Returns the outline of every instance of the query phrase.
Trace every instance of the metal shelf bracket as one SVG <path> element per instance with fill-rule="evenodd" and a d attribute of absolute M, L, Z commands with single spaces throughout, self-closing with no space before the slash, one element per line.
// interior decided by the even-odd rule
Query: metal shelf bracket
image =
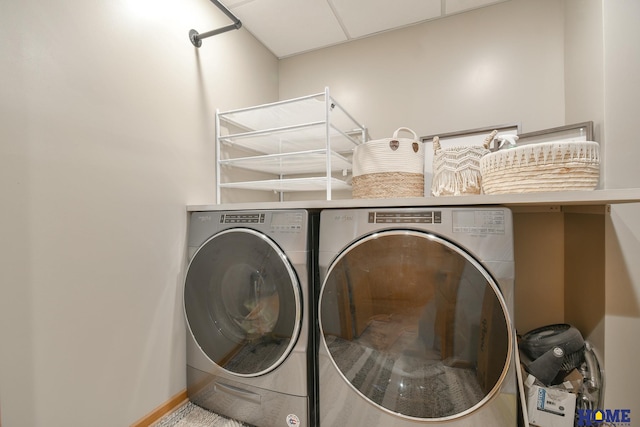
<path fill-rule="evenodd" d="M 203 39 L 235 29 L 240 29 L 242 25 L 241 21 L 230 11 L 221 3 L 217 0 L 209 0 L 214 4 L 233 21 L 233 24 L 210 31 L 201 34 L 192 28 L 189 32 L 189 38 L 191 42 L 195 47 L 199 48 L 202 44 L 202 39 Z"/>

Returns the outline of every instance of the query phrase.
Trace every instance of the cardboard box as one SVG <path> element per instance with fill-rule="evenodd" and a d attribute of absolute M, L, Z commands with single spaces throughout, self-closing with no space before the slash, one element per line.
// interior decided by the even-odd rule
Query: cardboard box
<path fill-rule="evenodd" d="M 527 405 L 529 421 L 531 425 L 542 427 L 574 427 L 575 415 L 576 395 L 562 390 L 543 387 L 532 385 L 529 389 L 527 395 Z"/>

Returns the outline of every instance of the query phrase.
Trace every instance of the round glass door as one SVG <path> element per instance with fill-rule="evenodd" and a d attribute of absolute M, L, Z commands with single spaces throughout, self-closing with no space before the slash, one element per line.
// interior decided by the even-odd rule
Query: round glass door
<path fill-rule="evenodd" d="M 372 234 L 352 244 L 339 255 L 328 270 L 320 295 L 320 329 L 330 357 L 344 379 L 362 396 L 385 410 L 407 418 L 423 420 L 445 420 L 465 415 L 487 402 L 498 390 L 508 370 L 513 344 L 512 329 L 505 303 L 496 284 L 488 272 L 467 252 L 440 237 L 425 232 L 397 230 Z"/>
<path fill-rule="evenodd" d="M 209 358 L 220 367 L 238 376 L 258 376 L 276 368 L 288 355 L 296 341 L 300 330 L 301 312 L 300 286 L 293 270 L 285 255 L 273 241 L 261 233 L 248 229 L 231 229 L 220 233 L 208 240 L 195 254 L 188 268 L 184 291 L 184 306 L 188 325 L 197 343 Z"/>

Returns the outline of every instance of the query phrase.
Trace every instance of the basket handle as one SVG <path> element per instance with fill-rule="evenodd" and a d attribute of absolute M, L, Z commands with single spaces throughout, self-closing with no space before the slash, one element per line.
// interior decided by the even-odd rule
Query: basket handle
<path fill-rule="evenodd" d="M 404 127 L 399 127 L 401 128 L 396 129 L 393 134 L 393 139 L 397 139 L 400 131 L 405 131 L 411 133 L 413 137 L 413 140 L 417 140 L 418 138 L 416 133 L 412 130 L 408 128 Z"/>
<path fill-rule="evenodd" d="M 498 130 L 493 130 L 485 139 L 483 145 L 484 149 L 488 149 L 490 144 L 498 133 Z M 438 136 L 434 136 L 433 139 L 433 145 L 434 153 L 436 153 L 441 150 L 441 146 L 440 141 Z"/>
<path fill-rule="evenodd" d="M 417 135 L 414 131 L 406 127 L 402 127 L 395 130 L 392 138 L 389 142 L 389 146 L 392 151 L 396 151 L 399 146 L 398 135 L 400 131 L 405 131 L 410 132 L 413 136 L 412 150 L 416 153 L 419 151 L 420 146 L 417 142 Z"/>

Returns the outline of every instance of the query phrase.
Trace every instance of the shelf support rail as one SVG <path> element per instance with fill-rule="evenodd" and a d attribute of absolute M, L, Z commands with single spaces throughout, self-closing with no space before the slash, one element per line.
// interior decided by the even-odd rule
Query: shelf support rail
<path fill-rule="evenodd" d="M 331 163 L 331 134 L 330 130 L 331 116 L 331 110 L 335 107 L 329 95 L 329 88 L 325 86 L 325 126 L 326 148 L 326 200 L 332 200 L 332 185 L 331 180 L 332 176 L 331 174 L 332 170 Z"/>
<path fill-rule="evenodd" d="M 195 47 L 199 48 L 202 44 L 202 40 L 209 37 L 226 32 L 236 29 L 240 29 L 242 26 L 242 22 L 228 9 L 221 3 L 217 0 L 210 0 L 213 4 L 217 6 L 223 13 L 233 21 L 233 24 L 210 31 L 200 34 L 196 30 L 192 29 L 189 32 L 189 38 L 191 42 Z"/>
<path fill-rule="evenodd" d="M 219 109 L 216 109 L 215 122 L 216 142 L 215 147 L 216 167 L 215 165 L 216 183 L 216 205 L 221 203 L 221 166 L 221 155 L 219 143 L 221 134 L 220 126 Z"/>

